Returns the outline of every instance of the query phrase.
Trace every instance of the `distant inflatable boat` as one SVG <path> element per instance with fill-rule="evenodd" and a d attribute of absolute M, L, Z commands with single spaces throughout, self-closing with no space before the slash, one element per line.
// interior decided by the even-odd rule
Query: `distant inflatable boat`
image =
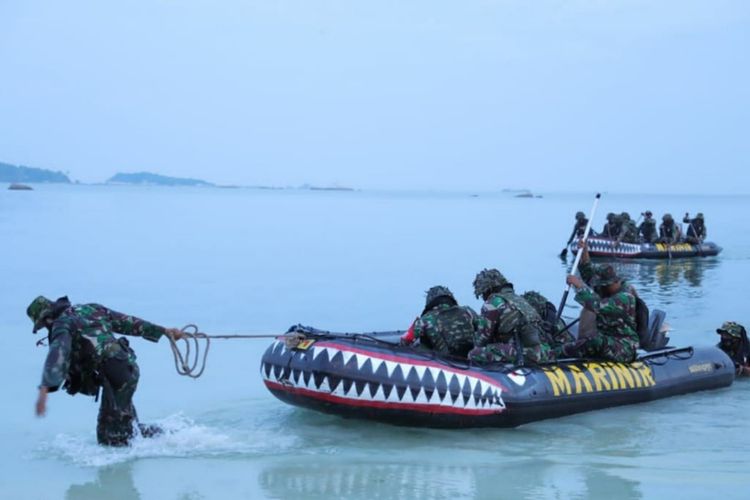
<path fill-rule="evenodd" d="M 667 348 L 642 354 L 635 362 L 627 363 L 587 360 L 567 360 L 543 366 L 512 366 L 482 367 L 439 356 L 430 351 L 398 346 L 399 331 L 368 334 L 335 334 L 303 327 L 295 330 L 304 334 L 307 339 L 290 349 L 281 338 L 272 343 L 262 357 L 261 372 L 265 384 L 274 396 L 286 403 L 346 417 L 370 419 L 394 424 L 443 428 L 488 427 L 514 427 L 531 422 L 609 407 L 644 402 L 681 394 L 730 386 L 734 379 L 734 365 L 728 356 L 716 347 Z"/>
<path fill-rule="evenodd" d="M 679 243 L 669 245 L 662 243 L 617 243 L 611 239 L 591 237 L 587 239 L 590 256 L 595 257 L 636 258 L 653 259 L 661 259 L 716 256 L 722 251 L 721 247 L 712 242 L 705 242 L 701 244 Z M 578 239 L 571 243 L 569 249 L 574 255 L 577 251 Z"/>

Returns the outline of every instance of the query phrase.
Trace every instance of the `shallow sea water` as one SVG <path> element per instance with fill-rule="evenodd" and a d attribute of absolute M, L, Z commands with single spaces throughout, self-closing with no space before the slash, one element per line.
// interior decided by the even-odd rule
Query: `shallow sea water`
<path fill-rule="evenodd" d="M 259 360 L 269 341 L 214 341 L 205 375 L 196 381 L 176 376 L 168 345 L 133 339 L 142 375 L 135 401 L 143 421 L 160 423 L 170 432 L 156 439 L 138 439 L 130 449 L 108 449 L 97 446 L 94 431 L 97 407 L 90 398 L 51 394 L 47 418 L 35 419 L 32 409 L 47 348 L 37 348 L 24 308 L 37 295 L 69 295 L 73 303 L 94 301 L 172 327 L 194 322 L 208 333 L 279 333 L 295 322 L 343 332 L 405 329 L 423 306 L 424 290 L 435 284 L 449 285 L 461 303 L 479 308 L 470 285 L 477 270 L 497 266 L 520 290 L 537 289 L 557 303 L 562 295 L 567 264 L 558 258 L 577 210 L 589 212 L 593 194 L 546 194 L 540 199 L 519 199 L 507 193 L 328 192 L 97 186 L 36 186 L 32 192 L 0 191 L 0 317 L 4 406 L 1 429 L 0 496 L 13 499 L 393 498 L 658 498 L 678 492 L 681 498 L 745 498 L 750 444 L 750 384 L 741 380 L 729 388 L 539 422 L 514 429 L 436 430 L 398 427 L 325 415 L 285 405 L 266 392 L 259 374 Z M 600 229 L 606 211 L 670 211 L 679 219 L 685 211 L 706 213 L 709 239 L 725 247 L 720 257 L 668 262 L 617 262 L 618 270 L 634 283 L 651 307 L 667 310 L 673 345 L 703 345 L 717 342 L 715 328 L 727 319 L 750 323 L 743 294 L 750 269 L 750 221 L 740 216 L 750 209 L 750 197 L 726 197 L 611 195 L 604 193 L 595 222 Z M 578 313 L 571 299 L 566 314 Z"/>

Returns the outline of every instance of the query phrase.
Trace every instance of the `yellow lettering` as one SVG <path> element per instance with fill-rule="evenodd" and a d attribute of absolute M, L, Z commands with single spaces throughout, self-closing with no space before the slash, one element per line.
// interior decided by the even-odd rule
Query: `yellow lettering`
<path fill-rule="evenodd" d="M 611 386 L 606 378 L 606 374 L 603 368 L 599 364 L 595 363 L 587 363 L 586 365 L 590 373 L 595 385 L 597 391 L 601 391 L 603 389 L 607 390 L 611 390 Z"/>
<path fill-rule="evenodd" d="M 561 394 L 571 394 L 571 386 L 567 376 L 566 376 L 565 372 L 558 367 L 553 368 L 555 369 L 544 371 L 552 386 L 554 396 L 558 396 Z"/>
<path fill-rule="evenodd" d="M 620 387 L 623 389 L 628 388 L 635 388 L 636 386 L 629 368 L 625 365 L 617 363 L 613 363 L 612 368 L 617 375 Z"/>
<path fill-rule="evenodd" d="M 581 394 L 582 387 L 586 387 L 586 392 L 592 392 L 593 389 L 589 381 L 583 372 L 576 366 L 570 366 L 571 373 L 573 377 L 575 384 L 575 394 Z"/>
<path fill-rule="evenodd" d="M 603 365 L 608 375 L 610 382 L 611 380 L 612 390 L 616 390 L 620 389 L 620 387 L 614 371 L 612 367 L 612 363 L 608 363 Z"/>
<path fill-rule="evenodd" d="M 643 378 L 645 386 L 653 386 L 657 383 L 654 381 L 652 372 L 649 366 L 645 364 L 641 364 L 638 368 L 639 372 Z"/>

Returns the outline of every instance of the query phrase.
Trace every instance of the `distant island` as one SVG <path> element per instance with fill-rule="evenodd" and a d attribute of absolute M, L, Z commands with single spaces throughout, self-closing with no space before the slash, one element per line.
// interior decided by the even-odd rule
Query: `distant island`
<path fill-rule="evenodd" d="M 107 184 L 128 184 L 145 185 L 176 186 L 191 186 L 214 187 L 212 183 L 197 179 L 170 177 L 147 172 L 140 172 L 138 173 L 118 173 L 106 181 Z"/>
<path fill-rule="evenodd" d="M 70 184 L 71 182 L 67 175 L 57 170 L 57 172 L 45 169 L 22 166 L 17 166 L 0 162 L 0 182 L 19 183 L 63 183 Z"/>

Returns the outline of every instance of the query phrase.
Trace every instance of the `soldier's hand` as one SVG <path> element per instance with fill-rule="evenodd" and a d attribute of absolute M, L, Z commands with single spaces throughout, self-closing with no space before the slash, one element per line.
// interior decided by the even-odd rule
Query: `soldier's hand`
<path fill-rule="evenodd" d="M 35 412 L 37 417 L 43 417 L 46 413 L 46 403 L 48 391 L 47 387 L 40 387 L 38 396 L 35 407 Z"/>
<path fill-rule="evenodd" d="M 581 288 L 584 286 L 582 281 L 580 277 L 573 275 L 568 275 L 566 279 L 566 283 L 573 286 L 577 289 Z"/>
<path fill-rule="evenodd" d="M 185 336 L 184 332 L 181 330 L 177 328 L 167 328 L 166 330 L 166 334 L 171 338 L 174 340 L 178 340 L 184 338 Z"/>

